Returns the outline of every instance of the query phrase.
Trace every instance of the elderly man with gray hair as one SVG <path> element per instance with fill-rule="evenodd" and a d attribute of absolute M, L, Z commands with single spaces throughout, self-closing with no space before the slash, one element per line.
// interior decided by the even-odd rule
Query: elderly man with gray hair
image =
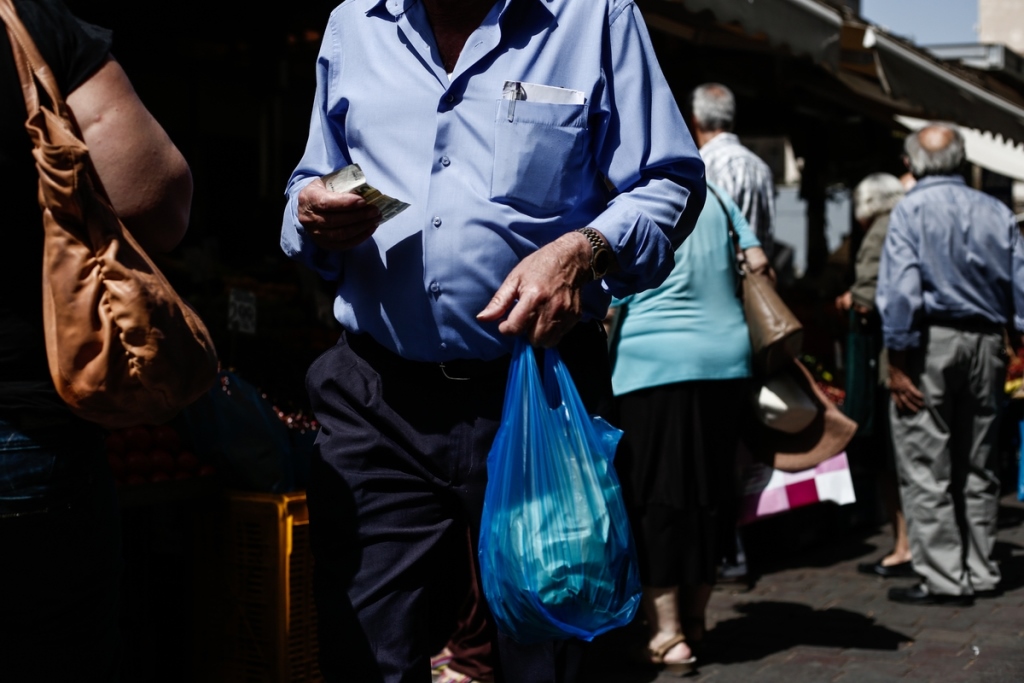
<path fill-rule="evenodd" d="M 891 421 L 904 510 L 907 518 L 913 567 L 923 580 L 917 585 L 889 589 L 889 599 L 903 603 L 970 605 L 975 599 L 999 594 L 1000 570 L 991 557 L 994 546 L 1000 485 L 997 475 L 997 435 L 1006 365 L 1004 335 L 1008 326 L 1015 345 L 1024 326 L 1024 243 L 1012 212 L 998 200 L 968 187 L 958 172 L 965 162 L 964 141 L 955 125 L 934 122 L 906 138 L 907 163 L 918 182 L 892 212 L 881 260 L 876 300 L 882 317 L 884 342 L 889 354 L 889 385 L 892 398 Z"/>
<path fill-rule="evenodd" d="M 769 259 L 773 253 L 773 231 L 775 212 L 775 192 L 773 175 L 769 166 L 748 148 L 742 145 L 733 131 L 736 109 L 734 95 L 728 87 L 719 83 L 707 83 L 695 88 L 691 94 L 689 104 L 691 129 L 706 167 L 706 176 L 708 180 L 727 192 L 740 209 L 755 233 Z"/>
<path fill-rule="evenodd" d="M 880 259 L 888 229 L 890 213 L 907 191 L 899 178 L 887 173 L 873 173 L 864 178 L 853 190 L 854 216 L 860 227 L 866 231 L 856 254 L 855 279 L 851 289 L 836 299 L 836 308 L 849 312 L 846 378 L 847 399 L 843 409 L 860 424 L 856 437 L 848 447 L 849 455 L 875 476 L 882 506 L 893 530 L 893 547 L 887 554 L 876 561 L 858 564 L 859 572 L 889 578 L 914 576 L 905 519 L 901 508 L 889 420 L 889 396 L 885 382 L 886 362 L 882 347 L 881 323 L 875 304 Z"/>

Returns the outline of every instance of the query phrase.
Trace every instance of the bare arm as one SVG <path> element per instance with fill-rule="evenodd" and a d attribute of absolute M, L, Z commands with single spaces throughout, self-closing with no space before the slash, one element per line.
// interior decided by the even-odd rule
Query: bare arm
<path fill-rule="evenodd" d="M 156 252 L 167 251 L 179 244 L 187 229 L 193 188 L 191 173 L 186 161 L 164 130 L 140 100 L 123 69 L 111 58 L 88 79 L 66 97 L 67 103 L 79 126 L 100 180 L 116 211 L 143 247 Z"/>

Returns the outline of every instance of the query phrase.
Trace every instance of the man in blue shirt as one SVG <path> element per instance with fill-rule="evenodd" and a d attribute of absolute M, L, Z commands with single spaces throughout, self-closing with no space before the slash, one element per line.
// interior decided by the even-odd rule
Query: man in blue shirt
<path fill-rule="evenodd" d="M 889 599 L 914 604 L 971 604 L 975 597 L 996 593 L 1001 575 L 991 556 L 995 538 L 1000 485 L 997 476 L 997 430 L 1006 365 L 1004 330 L 1010 327 L 1013 340 L 1024 327 L 1024 243 L 1012 212 L 998 200 L 968 187 L 957 173 L 964 163 L 964 141 L 955 126 L 932 123 L 906 139 L 907 162 L 918 182 L 892 212 L 881 259 L 876 299 L 883 323 L 884 344 L 889 351 L 892 430 L 911 547 L 913 568 L 923 579 L 918 585 L 890 589 Z"/>
<path fill-rule="evenodd" d="M 311 366 L 306 382 L 322 428 L 308 496 L 316 564 L 322 667 L 328 680 L 407 682 L 427 675 L 429 655 L 440 649 L 466 588 L 465 528 L 476 540 L 486 477 L 486 456 L 500 419 L 509 351 L 517 334 L 542 347 L 558 346 L 591 410 L 611 394 L 601 320 L 612 297 L 657 286 L 673 268 L 673 251 L 693 227 L 705 196 L 702 163 L 656 60 L 644 23 L 632 0 L 350 0 L 333 10 L 317 61 L 317 89 L 306 151 L 290 179 L 281 240 L 285 252 L 337 284 L 335 314 L 345 331 L 340 343 Z M 566 680 L 570 658 L 555 644 L 521 645 L 497 636 L 500 667 L 507 681 Z M 356 194 L 329 192 L 319 177 L 355 162 L 372 186 L 411 205 L 382 225 L 379 212 Z"/>

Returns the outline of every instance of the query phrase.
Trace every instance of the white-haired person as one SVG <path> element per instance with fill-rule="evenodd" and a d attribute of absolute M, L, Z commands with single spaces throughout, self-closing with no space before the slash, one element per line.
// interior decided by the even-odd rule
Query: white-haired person
<path fill-rule="evenodd" d="M 859 422 L 860 428 L 849 448 L 851 457 L 875 477 L 882 506 L 893 531 L 893 548 L 877 561 L 860 563 L 858 571 L 887 578 L 913 576 L 910 548 L 899 493 L 888 413 L 889 397 L 885 382 L 886 362 L 882 347 L 880 318 L 877 313 L 875 303 L 880 258 L 888 229 L 890 213 L 906 193 L 904 185 L 896 176 L 886 173 L 873 173 L 864 178 L 855 188 L 853 194 L 854 216 L 864 235 L 856 254 L 855 279 L 849 290 L 836 298 L 836 308 L 850 313 L 850 331 L 847 354 L 847 406 L 859 406 L 858 414 L 848 414 Z"/>
<path fill-rule="evenodd" d="M 888 599 L 903 603 L 969 605 L 977 598 L 998 594 L 1001 574 L 991 554 L 995 543 L 1000 484 L 997 474 L 997 438 L 1006 366 L 1004 334 L 1017 346 L 1024 326 L 1024 242 L 1012 211 L 997 199 L 968 187 L 961 173 L 965 160 L 964 139 L 954 125 L 933 122 L 906 138 L 906 161 L 918 182 L 892 212 L 880 264 L 876 303 L 882 318 L 884 343 L 889 355 L 889 386 L 892 398 L 891 419 L 902 502 L 908 526 L 913 568 L 922 578 L 918 584 L 890 589 Z"/>

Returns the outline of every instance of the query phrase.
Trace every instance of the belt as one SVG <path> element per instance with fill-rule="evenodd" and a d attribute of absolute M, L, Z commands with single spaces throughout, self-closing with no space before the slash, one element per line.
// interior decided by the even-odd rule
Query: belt
<path fill-rule="evenodd" d="M 382 345 L 368 334 L 350 334 L 346 332 L 345 339 L 352 350 L 376 369 L 384 367 L 404 373 L 410 376 L 431 380 L 440 378 L 455 381 L 465 381 L 487 378 L 507 373 L 511 359 L 507 354 L 492 360 L 468 359 L 457 359 L 441 362 L 431 362 L 415 361 L 404 358 Z"/>
<path fill-rule="evenodd" d="M 927 319 L 927 325 L 931 327 L 941 327 L 969 333 L 990 334 L 1002 335 L 1005 331 L 1006 325 L 1001 323 L 997 323 L 984 318 L 976 317 L 971 318 L 953 319 Z"/>

